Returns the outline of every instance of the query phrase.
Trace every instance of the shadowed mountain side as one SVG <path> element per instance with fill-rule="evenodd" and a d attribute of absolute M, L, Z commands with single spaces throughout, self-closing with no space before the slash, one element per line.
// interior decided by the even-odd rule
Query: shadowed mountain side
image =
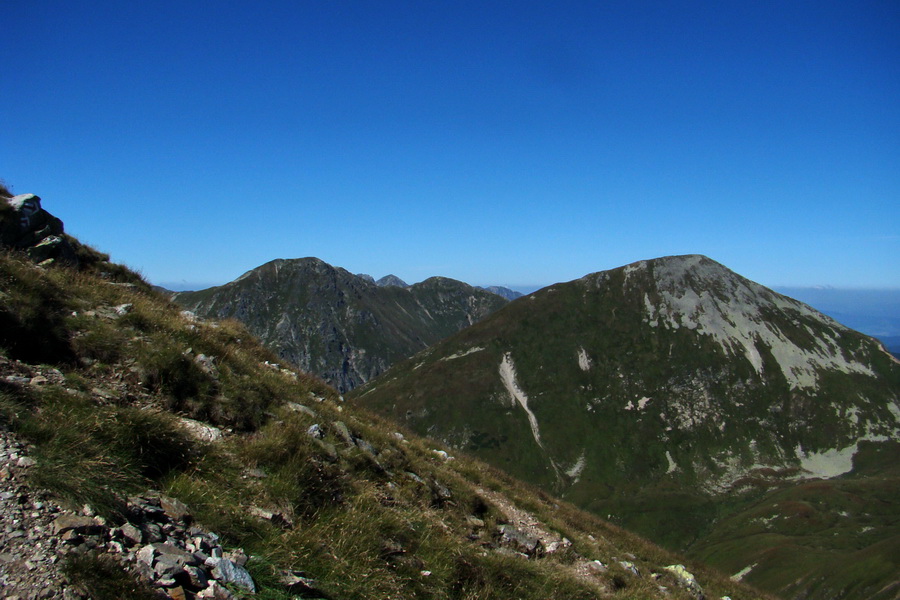
<path fill-rule="evenodd" d="M 205 317 L 220 318 L 232 317 L 241 321 L 279 356 L 307 371 L 318 375 L 345 392 L 377 376 L 395 362 L 411 355 L 479 320 L 505 304 L 506 299 L 451 279 L 435 277 L 405 288 L 394 285 L 380 285 L 314 258 L 289 260 L 275 260 L 250 271 L 231 283 L 201 291 L 176 293 L 172 298 L 185 308 Z"/>

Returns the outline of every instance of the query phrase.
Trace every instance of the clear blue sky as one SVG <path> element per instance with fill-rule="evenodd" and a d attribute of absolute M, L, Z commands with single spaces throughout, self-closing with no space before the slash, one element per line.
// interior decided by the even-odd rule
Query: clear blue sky
<path fill-rule="evenodd" d="M 353 272 L 394 273 L 411 283 L 439 273 L 476 284 L 540 285 L 667 254 L 702 253 L 765 285 L 900 286 L 900 2 L 891 1 L 605 2 L 319 0 L 254 2 L 7 0 L 1 2 L 0 174 L 17 193 L 34 192 L 80 238 L 143 272 L 151 281 L 173 286 L 223 283 L 270 259 L 315 256 Z"/>

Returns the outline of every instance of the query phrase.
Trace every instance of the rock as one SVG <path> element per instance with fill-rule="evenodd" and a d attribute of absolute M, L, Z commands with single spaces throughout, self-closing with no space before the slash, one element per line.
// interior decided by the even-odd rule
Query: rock
<path fill-rule="evenodd" d="M 154 561 L 156 552 L 152 545 L 147 545 L 142 548 L 137 552 L 136 557 L 139 562 L 151 567 L 153 566 Z"/>
<path fill-rule="evenodd" d="M 249 559 L 242 549 L 238 548 L 231 551 L 225 554 L 225 558 L 229 559 L 236 565 L 240 567 L 244 567 Z"/>
<path fill-rule="evenodd" d="M 537 556 L 543 553 L 543 548 L 539 539 L 517 529 L 511 525 L 505 524 L 498 527 L 499 538 L 498 542 L 500 545 L 522 553 L 528 556 Z"/>
<path fill-rule="evenodd" d="M 620 561 L 619 563 L 621 567 L 633 574 L 633 575 L 640 576 L 640 574 L 636 566 L 632 562 L 628 561 Z"/>
<path fill-rule="evenodd" d="M 452 499 L 452 491 L 435 479 L 433 479 L 431 485 L 433 503 L 442 504 Z"/>
<path fill-rule="evenodd" d="M 163 541 L 165 538 L 162 528 L 156 523 L 149 522 L 141 525 L 141 529 L 144 538 L 147 543 L 155 543 Z"/>
<path fill-rule="evenodd" d="M 44 238 L 36 244 L 26 249 L 26 253 L 35 263 L 42 264 L 48 261 L 58 261 L 68 263 L 72 263 L 76 262 L 74 250 L 68 241 L 58 236 L 53 235 Z"/>
<path fill-rule="evenodd" d="M 139 529 L 130 523 L 125 523 L 119 530 L 122 536 L 129 545 L 136 545 L 142 543 L 143 539 L 143 535 L 140 529 Z"/>
<path fill-rule="evenodd" d="M 208 586 L 209 579 L 207 573 L 201 568 L 193 566 L 186 566 L 184 569 L 189 578 L 191 587 L 198 589 L 202 589 Z"/>
<path fill-rule="evenodd" d="M 558 541 L 554 541 L 547 545 L 546 552 L 548 554 L 552 554 L 571 547 L 572 542 L 566 538 L 562 538 L 562 539 Z"/>
<path fill-rule="evenodd" d="M 179 420 L 190 435 L 201 441 L 210 442 L 215 442 L 223 439 L 223 432 L 219 429 L 210 425 L 191 419 L 182 417 Z"/>
<path fill-rule="evenodd" d="M 215 365 L 215 359 L 204 354 L 199 354 L 194 359 L 195 364 L 205 373 L 214 379 L 218 379 L 219 374 L 216 366 Z"/>
<path fill-rule="evenodd" d="M 155 551 L 160 561 L 167 560 L 183 566 L 185 565 L 196 566 L 199 564 L 193 554 L 189 553 L 183 549 L 176 546 L 170 542 L 154 543 L 150 545 Z"/>
<path fill-rule="evenodd" d="M 289 529 L 293 527 L 293 521 L 288 517 L 282 513 L 276 512 L 253 506 L 249 510 L 250 514 L 271 522 L 275 525 L 284 529 Z"/>
<path fill-rule="evenodd" d="M 100 533 L 101 529 L 92 518 L 80 515 L 62 514 L 54 520 L 53 529 L 53 533 L 59 535 L 71 530 L 79 534 L 95 535 Z"/>
<path fill-rule="evenodd" d="M 314 418 L 316 417 L 316 413 L 311 409 L 301 404 L 293 402 L 288 402 L 286 406 L 289 409 L 294 412 L 300 412 L 308 415 Z"/>
<path fill-rule="evenodd" d="M 304 573 L 300 571 L 283 571 L 279 579 L 280 582 L 290 594 L 300 594 L 304 595 L 317 593 L 316 583 L 313 579 L 306 577 Z"/>
<path fill-rule="evenodd" d="M 171 579 L 174 583 L 184 572 L 184 566 L 170 556 L 165 555 L 157 558 L 153 566 L 154 571 L 158 576 L 160 580 L 165 579 Z"/>
<path fill-rule="evenodd" d="M 35 465 L 37 463 L 33 458 L 24 456 L 19 458 L 16 464 L 20 467 L 27 468 Z"/>
<path fill-rule="evenodd" d="M 679 586 L 684 588 L 691 592 L 697 600 L 701 600 L 705 597 L 702 588 L 696 580 L 695 576 L 691 573 L 681 564 L 675 564 L 663 568 L 667 571 L 673 574 Z"/>
<path fill-rule="evenodd" d="M 598 560 L 594 560 L 588 563 L 588 567 L 592 572 L 597 573 L 604 573 L 608 571 L 608 567 L 605 564 Z"/>
<path fill-rule="evenodd" d="M 179 521 L 189 523 L 192 518 L 190 510 L 184 503 L 174 498 L 170 498 L 165 496 L 160 496 L 160 505 L 165 514 L 174 521 Z"/>
<path fill-rule="evenodd" d="M 77 262 L 74 250 L 69 242 L 62 237 L 64 223 L 41 208 L 41 199 L 33 194 L 22 194 L 9 199 L 0 198 L 0 202 L 7 202 L 13 210 L 10 216 L 0 217 L 0 246 L 24 249 L 35 262 L 41 262 L 52 259 L 73 263 Z"/>
<path fill-rule="evenodd" d="M 322 439 L 325 437 L 325 433 L 319 424 L 314 424 L 307 429 L 307 434 L 312 437 L 316 439 Z"/>
<path fill-rule="evenodd" d="M 196 596 L 197 599 L 208 600 L 232 600 L 236 597 L 220 584 L 215 581 L 211 581 L 208 586 L 208 587 L 200 591 Z"/>
<path fill-rule="evenodd" d="M 485 526 L 485 522 L 481 519 L 471 515 L 465 517 L 468 525 L 474 528 L 482 528 Z"/>
<path fill-rule="evenodd" d="M 353 437 L 345 423 L 340 421 L 336 421 L 333 425 L 336 432 L 347 444 L 351 446 L 355 446 L 356 444 Z"/>
<path fill-rule="evenodd" d="M 371 457 L 374 458 L 377 456 L 377 452 L 375 448 L 370 444 L 366 441 L 360 438 L 354 439 L 358 448 Z"/>
<path fill-rule="evenodd" d="M 123 316 L 133 311 L 134 307 L 133 303 L 126 303 L 114 307 L 113 309 L 117 316 Z"/>
<path fill-rule="evenodd" d="M 206 564 L 212 567 L 212 576 L 221 583 L 226 584 L 230 583 L 254 593 L 256 588 L 252 578 L 249 573 L 244 568 L 237 565 L 232 561 L 226 558 L 210 558 Z"/>
<path fill-rule="evenodd" d="M 169 597 L 173 600 L 187 600 L 188 596 L 184 588 L 180 586 L 176 586 L 168 591 Z"/>

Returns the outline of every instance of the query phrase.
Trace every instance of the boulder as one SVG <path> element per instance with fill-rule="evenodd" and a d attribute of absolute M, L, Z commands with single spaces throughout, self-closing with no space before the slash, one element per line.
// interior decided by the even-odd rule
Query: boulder
<path fill-rule="evenodd" d="M 174 498 L 164 496 L 160 496 L 160 504 L 163 511 L 172 521 L 189 523 L 192 517 L 190 510 L 184 503 Z"/>
<path fill-rule="evenodd" d="M 233 584 L 250 592 L 255 594 L 256 589 L 254 581 L 248 571 L 231 560 L 226 558 L 211 558 L 206 561 L 207 566 L 212 567 L 212 576 L 219 582 L 223 584 Z"/>
<path fill-rule="evenodd" d="M 72 531 L 77 534 L 95 535 L 100 533 L 102 529 L 92 518 L 79 515 L 69 514 L 67 513 L 60 516 L 54 521 L 53 528 L 54 534 L 60 535 L 68 531 Z"/>
<path fill-rule="evenodd" d="M 538 556 L 543 553 L 543 548 L 539 539 L 517 529 L 511 525 L 506 524 L 498 526 L 499 544 L 502 546 L 531 557 Z"/>
<path fill-rule="evenodd" d="M 705 596 L 701 587 L 693 574 L 688 571 L 682 564 L 676 564 L 665 567 L 665 570 L 671 573 L 675 578 L 679 586 L 691 592 L 697 600 L 703 600 Z"/>
<path fill-rule="evenodd" d="M 63 236 L 64 230 L 62 221 L 41 208 L 41 199 L 33 194 L 24 194 L 8 198 L 0 198 L 0 202 L 6 203 L 5 210 L 0 210 L 0 246 L 25 250 L 34 261 L 40 263 L 49 260 L 55 260 L 75 264 L 77 260 L 74 248 Z"/>

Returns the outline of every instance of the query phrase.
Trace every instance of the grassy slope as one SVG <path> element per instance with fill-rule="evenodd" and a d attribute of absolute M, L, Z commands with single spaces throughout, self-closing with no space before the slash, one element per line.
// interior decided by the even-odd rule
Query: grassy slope
<path fill-rule="evenodd" d="M 462 458 L 445 462 L 432 452 L 433 444 L 410 435 L 405 442 L 391 434 L 397 427 L 339 402 L 335 391 L 314 378 L 269 367 L 262 362 L 275 358 L 237 323 L 194 323 L 134 276 L 96 256 L 79 272 L 66 269 L 38 269 L 17 254 L 0 253 L 0 365 L 5 373 L 29 376 L 60 371 L 61 384 L 0 383 L 0 421 L 33 444 L 35 481 L 75 507 L 87 503 L 114 521 L 120 518 L 123 496 L 150 487 L 187 501 L 200 523 L 255 556 L 249 565 L 262 589 L 256 597 L 263 600 L 288 598 L 274 579 L 277 568 L 302 569 L 330 598 L 649 598 L 662 596 L 649 573 L 659 572 L 673 599 L 689 597 L 660 568 L 682 560 L 611 525 L 515 481 L 477 462 Z M 534 561 L 492 550 L 491 532 L 505 517 L 500 509 L 477 494 L 477 486 L 498 491 L 574 543 L 572 549 Z M 736 600 L 763 596 L 697 565 L 693 569 L 710 597 L 727 595 Z M 644 577 L 633 577 L 614 564 L 606 574 L 584 578 L 574 574 L 577 562 L 596 559 L 610 564 L 631 554 Z M 226 430 L 226 440 L 213 444 L 197 442 L 185 428 L 181 417 L 191 417 Z M 295 524 L 285 529 L 253 516 L 252 506 L 280 512 Z M 361 445 L 344 443 L 338 433 L 338 420 L 375 449 L 375 457 Z M 320 424 L 329 435 L 318 441 L 305 433 L 312 424 Z M 204 370 L 195 359 L 201 354 L 214 358 L 215 371 Z M 305 404 L 315 415 L 292 409 L 290 403 Z M 485 521 L 484 528 L 471 526 L 472 515 Z M 112 307 L 131 304 L 122 316 Z"/>

